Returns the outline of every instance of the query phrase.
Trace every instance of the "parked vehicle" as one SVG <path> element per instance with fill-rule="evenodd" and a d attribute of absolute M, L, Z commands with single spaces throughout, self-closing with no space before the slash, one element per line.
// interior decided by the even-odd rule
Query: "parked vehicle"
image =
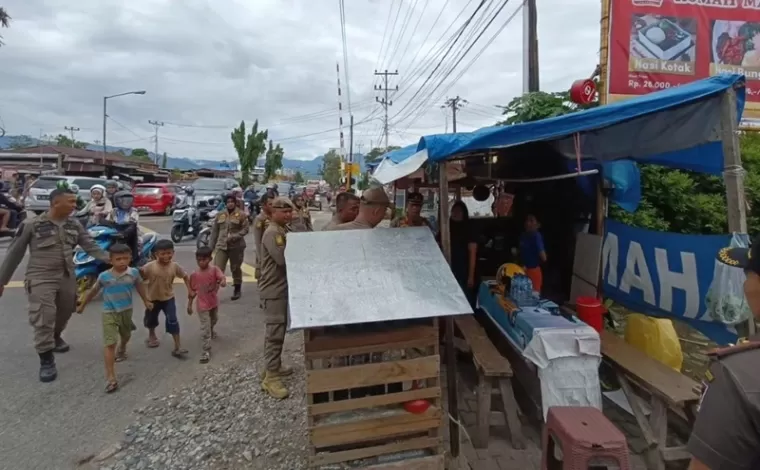
<path fill-rule="evenodd" d="M 218 213 L 218 210 L 214 210 L 208 213 L 208 220 L 204 221 L 203 226 L 198 235 L 196 242 L 196 247 L 199 248 L 209 245 L 210 236 L 211 232 L 211 226 L 213 221 Z"/>
<path fill-rule="evenodd" d="M 203 226 L 203 222 L 208 221 L 211 209 L 207 208 L 199 208 L 195 206 L 188 206 L 176 209 L 173 214 L 173 222 L 170 234 L 171 239 L 175 243 L 181 242 L 184 237 L 188 235 L 197 238 Z M 192 223 L 189 221 L 192 217 Z"/>
<path fill-rule="evenodd" d="M 78 246 L 74 253 L 73 259 L 75 267 L 75 275 L 77 282 L 77 292 L 80 299 L 83 294 L 93 286 L 99 274 L 109 268 L 107 264 L 87 254 L 82 248 Z M 89 234 L 95 242 L 102 250 L 107 252 L 110 247 L 115 243 L 123 241 L 123 235 L 116 227 L 106 224 L 91 227 L 88 231 Z M 148 260 L 152 259 L 152 252 L 158 239 L 157 233 L 144 234 L 141 239 L 140 258 L 139 265 L 145 264 Z"/>
<path fill-rule="evenodd" d="M 171 215 L 176 203 L 176 195 L 180 191 L 177 185 L 166 183 L 139 183 L 131 190 L 134 197 L 134 206 L 141 213 L 157 213 L 167 215 Z"/>
<path fill-rule="evenodd" d="M 91 199 L 90 190 L 94 184 L 99 184 L 105 186 L 107 182 L 107 179 L 75 176 L 49 175 L 42 175 L 30 187 L 28 196 L 25 200 L 25 209 L 33 212 L 38 215 L 45 211 L 49 208 L 49 194 L 56 188 L 58 181 L 65 180 L 70 185 L 74 184 L 78 186 L 79 190 L 79 195 L 85 203 Z"/>
<path fill-rule="evenodd" d="M 200 208 L 207 207 L 213 209 L 221 200 L 221 194 L 240 187 L 236 180 L 229 178 L 199 178 L 192 183 L 194 191 L 194 197 L 196 205 Z"/>

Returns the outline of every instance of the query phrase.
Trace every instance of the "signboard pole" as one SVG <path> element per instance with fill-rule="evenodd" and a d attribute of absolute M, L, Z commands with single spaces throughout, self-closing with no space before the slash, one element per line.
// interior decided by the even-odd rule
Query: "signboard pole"
<path fill-rule="evenodd" d="M 445 357 L 447 377 L 449 424 L 450 445 L 452 457 L 458 459 L 460 451 L 460 442 L 458 404 L 457 375 L 457 367 L 456 352 L 454 346 L 454 323 L 452 315 L 445 318 Z M 448 180 L 447 165 L 445 161 L 439 164 L 439 181 L 440 215 L 439 230 L 442 250 L 447 262 L 451 264 L 450 226 L 448 196 Z"/>
<path fill-rule="evenodd" d="M 599 78 L 599 104 L 603 105 L 607 104 L 608 86 L 608 70 L 609 48 L 610 14 L 610 0 L 601 0 L 601 19 L 600 23 L 601 29 L 600 39 L 599 62 L 600 69 Z"/>

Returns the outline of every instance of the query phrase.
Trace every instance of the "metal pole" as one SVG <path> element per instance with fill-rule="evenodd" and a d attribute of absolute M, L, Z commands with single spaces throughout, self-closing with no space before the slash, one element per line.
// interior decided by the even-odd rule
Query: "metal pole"
<path fill-rule="evenodd" d="M 103 156 L 103 160 L 105 163 L 106 153 L 106 149 L 107 127 L 107 99 L 109 98 L 104 96 L 103 101 L 103 140 L 102 144 Z"/>
<path fill-rule="evenodd" d="M 457 105 L 460 98 L 458 95 L 452 102 L 452 119 L 453 133 L 457 133 L 457 121 L 456 119 Z"/>
<path fill-rule="evenodd" d="M 352 114 L 350 117 L 349 140 L 348 170 L 347 174 L 346 183 L 346 189 L 349 193 L 352 187 L 353 167 L 353 157 L 354 135 L 354 118 Z"/>

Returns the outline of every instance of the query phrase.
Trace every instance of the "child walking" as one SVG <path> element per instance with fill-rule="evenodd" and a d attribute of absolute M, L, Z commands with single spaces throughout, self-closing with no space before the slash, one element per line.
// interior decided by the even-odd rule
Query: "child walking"
<path fill-rule="evenodd" d="M 520 238 L 520 254 L 525 267 L 526 275 L 530 278 L 535 292 L 541 293 L 542 285 L 542 271 L 541 264 L 546 262 L 547 258 L 542 236 L 539 231 L 540 225 L 534 214 L 527 214 L 525 221 L 525 231 Z"/>
<path fill-rule="evenodd" d="M 107 382 L 106 393 L 112 393 L 118 389 L 118 384 L 115 373 L 115 362 L 121 362 L 127 358 L 126 350 L 128 342 L 131 336 L 133 305 L 132 293 L 135 289 L 142 299 L 147 309 L 153 308 L 142 285 L 142 280 L 138 269 L 129 267 L 132 256 L 132 251 L 128 246 L 121 244 L 114 244 L 109 250 L 112 268 L 100 274 L 94 286 L 90 289 L 77 309 L 77 313 L 82 313 L 89 302 L 102 290 L 103 294 L 103 313 L 102 320 L 104 347 L 104 358 Z"/>
<path fill-rule="evenodd" d="M 180 338 L 180 328 L 177 316 L 176 302 L 173 287 L 174 279 L 179 278 L 184 281 L 189 293 L 192 293 L 188 276 L 179 264 L 173 261 L 174 251 L 174 244 L 169 240 L 159 240 L 154 248 L 155 260 L 148 263 L 140 269 L 141 276 L 148 282 L 147 296 L 152 304 L 152 308 L 146 308 L 144 319 L 144 325 L 149 331 L 149 336 L 145 344 L 152 349 L 160 345 L 155 331 L 159 324 L 159 315 L 162 311 L 165 316 L 165 331 L 173 337 L 174 347 L 171 354 L 178 358 L 184 357 L 188 351 L 182 348 Z"/>
<path fill-rule="evenodd" d="M 214 328 L 218 320 L 218 288 L 226 286 L 226 278 L 223 272 L 217 266 L 210 266 L 213 254 L 213 250 L 209 247 L 201 247 L 196 252 L 196 259 L 199 269 L 190 275 L 190 285 L 192 289 L 189 294 L 187 313 L 193 315 L 193 298 L 197 299 L 197 312 L 201 325 L 202 353 L 200 357 L 200 363 L 208 363 L 210 359 L 211 339 L 216 337 Z"/>

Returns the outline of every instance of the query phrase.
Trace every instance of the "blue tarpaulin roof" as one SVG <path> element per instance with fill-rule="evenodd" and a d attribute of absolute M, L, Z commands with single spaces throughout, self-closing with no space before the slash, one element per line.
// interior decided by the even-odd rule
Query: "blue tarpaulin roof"
<path fill-rule="evenodd" d="M 738 115 L 740 120 L 745 100 L 744 77 L 740 75 L 719 75 L 680 86 L 595 108 L 537 121 L 506 126 L 490 127 L 465 133 L 431 135 L 422 137 L 417 144 L 386 154 L 383 159 L 397 165 L 423 149 L 428 160 L 437 162 L 491 149 L 505 148 L 533 142 L 548 141 L 567 158 L 575 159 L 574 135 L 578 135 L 582 158 L 606 161 L 630 158 L 634 160 L 719 175 L 723 170 L 722 146 L 720 140 L 720 103 L 724 92 L 731 87 L 736 88 Z"/>

